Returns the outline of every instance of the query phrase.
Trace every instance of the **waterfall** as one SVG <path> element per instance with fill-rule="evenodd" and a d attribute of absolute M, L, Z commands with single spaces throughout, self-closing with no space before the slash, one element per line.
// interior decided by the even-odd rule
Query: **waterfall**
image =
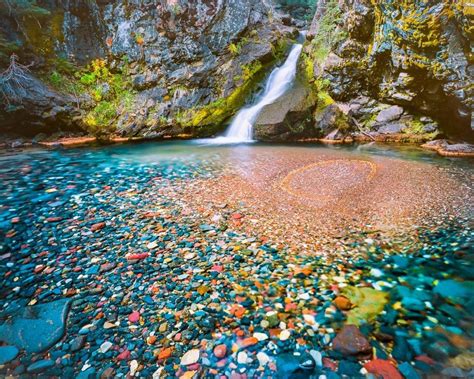
<path fill-rule="evenodd" d="M 274 102 L 283 95 L 291 87 L 296 75 L 297 63 L 302 50 L 302 44 L 294 44 L 287 59 L 282 66 L 274 69 L 270 75 L 265 86 L 264 92 L 256 101 L 253 105 L 241 109 L 234 118 L 231 124 L 225 132 L 223 136 L 206 140 L 206 142 L 215 143 L 238 143 L 253 142 L 253 128 L 259 114 L 264 107 Z"/>

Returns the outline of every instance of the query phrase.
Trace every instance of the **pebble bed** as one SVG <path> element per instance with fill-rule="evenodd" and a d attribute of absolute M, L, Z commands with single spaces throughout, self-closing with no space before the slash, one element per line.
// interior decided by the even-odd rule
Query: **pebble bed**
<path fill-rule="evenodd" d="M 89 149 L 40 151 L 0 155 L 0 329 L 0 375 L 16 377 L 105 378 L 365 378 L 375 378 L 468 377 L 473 375 L 474 357 L 472 350 L 474 285 L 472 213 L 463 209 L 443 209 L 445 222 L 436 221 L 436 227 L 421 226 L 399 234 L 369 233 L 353 227 L 340 237 L 327 238 L 315 250 L 285 237 L 285 233 L 246 221 L 262 214 L 249 203 L 235 202 L 205 198 L 212 186 L 202 187 L 231 174 L 230 157 L 214 154 L 186 158 L 173 152 L 156 161 L 144 155 L 135 160 L 121 148 Z M 31 353 L 17 347 L 5 337 L 5 329 L 12 326 L 18 310 L 65 300 L 71 299 L 63 337 L 42 351 Z M 463 178 L 472 178 L 472 166 L 462 165 Z M 217 216 L 198 208 L 208 200 Z M 458 183 L 464 200 L 468 180 Z M 33 338 L 40 342 L 46 337 L 37 329 Z"/>

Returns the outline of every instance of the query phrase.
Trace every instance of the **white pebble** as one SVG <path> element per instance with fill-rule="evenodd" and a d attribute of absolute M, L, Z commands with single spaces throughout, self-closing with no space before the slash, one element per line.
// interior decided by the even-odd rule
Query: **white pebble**
<path fill-rule="evenodd" d="M 193 364 L 198 362 L 200 355 L 200 351 L 197 349 L 193 349 L 191 350 L 190 350 L 183 355 L 181 359 L 181 365 L 185 366 Z"/>
<path fill-rule="evenodd" d="M 263 333 L 256 332 L 253 334 L 253 338 L 254 337 L 259 341 L 264 341 L 268 339 L 269 338 L 267 334 Z"/>
<path fill-rule="evenodd" d="M 291 335 L 290 331 L 285 329 L 280 332 L 279 338 L 281 341 L 285 341 L 289 339 Z"/>
<path fill-rule="evenodd" d="M 258 354 L 257 352 L 257 358 L 259 362 L 260 366 L 265 366 L 270 360 L 269 356 L 263 352 L 259 352 Z"/>
<path fill-rule="evenodd" d="M 107 341 L 103 342 L 105 343 L 102 343 L 99 349 L 99 350 L 101 353 L 105 353 L 114 345 L 111 342 Z"/>
<path fill-rule="evenodd" d="M 240 364 L 246 364 L 248 359 L 248 356 L 246 352 L 244 351 L 242 351 L 238 353 L 237 358 L 237 362 Z"/>

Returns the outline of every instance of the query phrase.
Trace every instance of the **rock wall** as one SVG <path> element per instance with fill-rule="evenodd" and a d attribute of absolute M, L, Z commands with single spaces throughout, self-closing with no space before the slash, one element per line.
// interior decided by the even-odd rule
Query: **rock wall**
<path fill-rule="evenodd" d="M 79 128 L 92 133 L 105 135 L 113 133 L 128 136 L 163 137 L 183 134 L 198 135 L 210 135 L 223 126 L 223 122 L 245 103 L 266 73 L 268 68 L 284 56 L 289 41 L 294 35 L 294 29 L 284 26 L 271 4 L 257 0 L 150 0 L 109 1 L 105 0 L 46 0 L 36 2 L 42 11 L 31 16 L 25 9 L 3 12 L 8 23 L 0 27 L 0 61 L 6 68 L 11 52 L 19 54 L 19 63 L 32 64 L 23 84 L 29 95 L 1 102 L 0 127 L 4 130 L 29 131 L 33 133 L 58 127 Z M 47 103 L 39 98 L 41 93 L 49 94 Z"/>
<path fill-rule="evenodd" d="M 376 137 L 386 134 L 404 134 L 419 135 L 427 139 L 443 134 L 471 138 L 474 130 L 473 44 L 473 20 L 472 3 L 465 1 L 433 0 L 429 1 L 415 0 L 406 1 L 390 0 L 385 1 L 357 0 L 322 0 L 311 27 L 310 36 L 313 40 L 306 48 L 306 68 L 311 74 L 312 80 L 322 85 L 330 96 L 348 116 L 354 130 L 361 130 Z M 323 46 L 325 40 L 330 40 L 329 46 Z M 328 27 L 328 21 L 332 21 L 332 27 Z"/>

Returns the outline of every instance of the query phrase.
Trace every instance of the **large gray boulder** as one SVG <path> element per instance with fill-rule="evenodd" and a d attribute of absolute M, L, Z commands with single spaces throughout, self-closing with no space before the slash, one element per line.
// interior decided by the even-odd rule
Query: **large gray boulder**
<path fill-rule="evenodd" d="M 311 127 L 312 112 L 316 104 L 316 100 L 310 88 L 300 81 L 298 79 L 291 89 L 284 95 L 275 102 L 264 107 L 257 118 L 255 125 L 255 137 L 260 140 L 278 140 L 291 139 L 296 137 L 309 136 Z"/>

